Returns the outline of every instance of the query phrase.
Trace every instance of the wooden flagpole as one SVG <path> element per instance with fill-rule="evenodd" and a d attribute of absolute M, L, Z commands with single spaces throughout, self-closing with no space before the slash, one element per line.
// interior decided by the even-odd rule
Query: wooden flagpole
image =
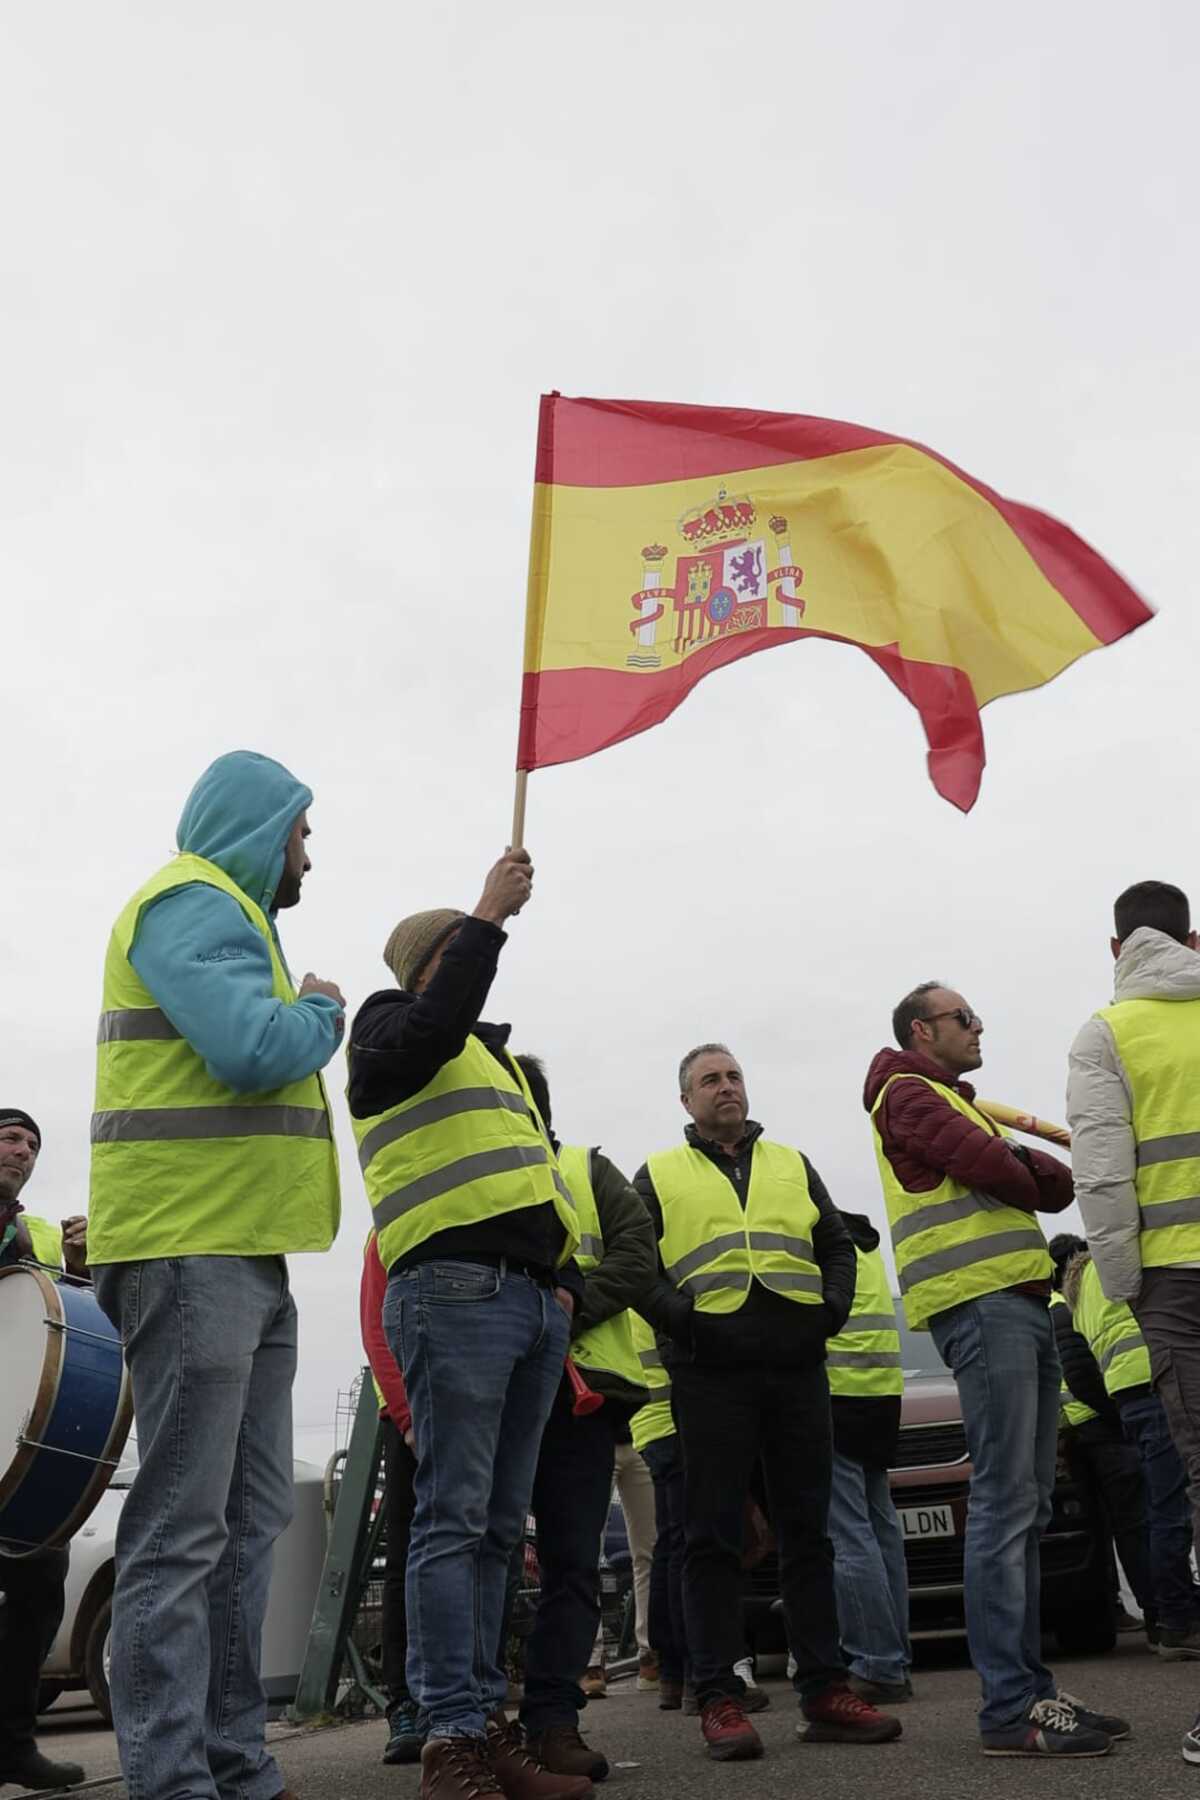
<path fill-rule="evenodd" d="M 524 840 L 528 771 L 519 769 L 516 773 L 512 830 L 510 849 L 517 850 L 524 847 Z"/>

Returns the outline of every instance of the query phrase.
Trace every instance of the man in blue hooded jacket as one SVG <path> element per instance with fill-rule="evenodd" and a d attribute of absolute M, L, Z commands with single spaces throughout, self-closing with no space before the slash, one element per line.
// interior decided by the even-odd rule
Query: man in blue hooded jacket
<path fill-rule="evenodd" d="M 267 1704 L 259 1675 L 272 1546 L 292 1511 L 292 1387 L 296 1358 L 296 1308 L 289 1292 L 286 1252 L 328 1248 L 339 1221 L 336 1155 L 321 1070 L 336 1052 L 344 1029 L 344 1000 L 335 985 L 308 975 L 296 991 L 279 946 L 275 915 L 298 902 L 306 873 L 309 789 L 269 758 L 239 751 L 219 758 L 195 784 L 177 830 L 179 854 L 134 894 L 114 924 L 106 961 L 97 1057 L 89 1236 L 97 1298 L 123 1338 L 133 1389 L 140 1466 L 117 1532 L 111 1679 L 114 1718 L 129 1800 L 275 1800 L 287 1790 L 263 1743 Z"/>

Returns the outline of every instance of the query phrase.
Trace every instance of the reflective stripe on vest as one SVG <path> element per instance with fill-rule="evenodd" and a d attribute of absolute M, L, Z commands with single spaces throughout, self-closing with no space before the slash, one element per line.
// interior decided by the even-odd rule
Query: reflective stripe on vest
<path fill-rule="evenodd" d="M 973 1190 L 947 1176 L 930 1192 L 915 1194 L 903 1187 L 884 1151 L 878 1123 L 879 1110 L 890 1087 L 898 1080 L 921 1080 L 953 1108 L 992 1135 L 1005 1135 L 950 1086 L 920 1075 L 900 1073 L 886 1080 L 872 1107 L 872 1135 L 889 1221 L 900 1289 L 909 1328 L 926 1328 L 931 1317 L 967 1300 L 1025 1282 L 1050 1279 L 1052 1265 L 1041 1228 L 1030 1215 Z"/>
<path fill-rule="evenodd" d="M 1200 1264 L 1200 999 L 1179 1001 L 1137 1000 L 1118 1002 L 1097 1014 L 1108 1023 L 1132 1096 L 1132 1124 L 1136 1147 L 1135 1189 L 1140 1211 L 1140 1253 L 1143 1267 Z"/>
<path fill-rule="evenodd" d="M 129 901 L 114 925 L 107 950 L 96 1052 L 96 1097 L 92 1125 L 89 1258 L 94 1264 L 186 1255 L 274 1255 L 329 1248 L 339 1217 L 337 1161 L 325 1088 L 317 1072 L 262 1094 L 238 1094 L 211 1075 L 201 1056 L 167 1019 L 129 959 L 145 908 L 181 887 L 200 885 L 227 895 L 267 946 L 273 1001 L 289 1006 L 298 1000 L 268 917 L 216 863 L 183 853 L 162 868 Z M 210 977 L 215 985 L 225 977 L 217 962 Z"/>
<path fill-rule="evenodd" d="M 810 1194 L 804 1161 L 799 1152 L 759 1137 L 753 1146 L 745 1211 L 730 1179 L 704 1154 L 688 1145 L 652 1155 L 647 1163 L 663 1215 L 661 1253 L 668 1280 L 693 1298 L 698 1311 L 731 1313 L 743 1306 L 753 1280 L 800 1303 L 817 1304 L 823 1300 L 823 1280 L 812 1249 L 811 1233 L 819 1214 Z"/>
<path fill-rule="evenodd" d="M 573 1256 L 580 1240 L 575 1206 L 520 1068 L 505 1054 L 499 1060 L 472 1034 L 460 1055 L 447 1062 L 421 1092 L 384 1112 L 352 1123 L 383 1264 L 388 1268 L 436 1232 L 551 1202 L 564 1230 L 560 1264 Z"/>
<path fill-rule="evenodd" d="M 1067 1429 L 1075 1428 L 1098 1417 L 1096 1411 L 1087 1404 L 1076 1399 L 1063 1374 L 1060 1385 L 1060 1407 L 1059 1420 L 1060 1428 Z M 1051 1306 L 1066 1306 L 1066 1300 L 1062 1293 L 1057 1291 L 1051 1294 Z"/>
<path fill-rule="evenodd" d="M 903 1377 L 899 1334 L 886 1270 L 881 1249 L 864 1250 L 856 1244 L 856 1285 L 854 1303 L 843 1330 L 827 1342 L 826 1366 L 831 1394 L 848 1398 L 895 1396 L 903 1393 Z"/>
<path fill-rule="evenodd" d="M 632 1415 L 630 1423 L 631 1438 L 635 1449 L 640 1453 L 651 1443 L 673 1435 L 676 1430 L 670 1406 L 670 1378 L 663 1365 L 653 1329 L 640 1314 L 630 1313 L 633 1344 L 644 1372 L 645 1384 L 655 1397 Z"/>
<path fill-rule="evenodd" d="M 1075 1326 L 1087 1340 L 1098 1365 L 1108 1394 L 1113 1397 L 1126 1389 L 1149 1384 L 1151 1377 L 1149 1353 L 1133 1313 L 1125 1302 L 1109 1300 L 1104 1294 L 1095 1265 L 1090 1260 L 1083 1271 L 1073 1312 Z"/>
<path fill-rule="evenodd" d="M 648 1389 L 645 1371 L 634 1345 L 631 1313 L 626 1310 L 581 1333 L 572 1343 L 570 1355 L 581 1370 L 611 1373 L 636 1390 Z M 586 1278 L 604 1261 L 604 1242 L 591 1174 L 591 1151 L 588 1147 L 563 1145 L 558 1152 L 559 1167 L 575 1202 L 580 1244 L 575 1254 L 577 1265 Z"/>

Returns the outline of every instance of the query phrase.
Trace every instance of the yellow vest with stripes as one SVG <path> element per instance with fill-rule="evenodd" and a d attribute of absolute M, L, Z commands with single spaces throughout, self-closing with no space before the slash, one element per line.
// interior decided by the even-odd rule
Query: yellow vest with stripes
<path fill-rule="evenodd" d="M 1062 1429 L 1074 1428 L 1098 1417 L 1096 1411 L 1084 1402 L 1076 1399 L 1064 1375 L 1060 1385 L 1060 1405 L 1059 1424 Z M 1065 1306 L 1067 1302 L 1062 1294 L 1056 1291 L 1051 1296 L 1051 1306 Z"/>
<path fill-rule="evenodd" d="M 1125 1302 L 1109 1300 L 1104 1293 L 1094 1263 L 1089 1262 L 1083 1272 L 1074 1309 L 1075 1326 L 1087 1340 L 1101 1372 L 1106 1391 L 1111 1397 L 1132 1387 L 1149 1384 L 1151 1377 L 1149 1353 L 1134 1315 Z"/>
<path fill-rule="evenodd" d="M 770 1290 L 802 1304 L 821 1304 L 824 1290 L 810 1237 L 820 1213 L 811 1197 L 804 1160 L 798 1151 L 760 1138 L 753 1145 L 747 1202 L 744 1209 L 729 1179 L 706 1155 L 686 1144 L 650 1157 L 647 1164 L 662 1211 L 661 1256 L 668 1280 L 692 1297 L 697 1311 L 719 1314 L 735 1313 L 744 1304 L 755 1279 Z"/>
<path fill-rule="evenodd" d="M 580 1369 L 603 1371 L 613 1374 L 635 1387 L 645 1387 L 644 1374 L 634 1347 L 630 1312 L 625 1310 L 583 1332 L 572 1344 L 570 1354 Z M 587 1147 L 563 1145 L 558 1152 L 559 1169 L 575 1201 L 580 1242 L 575 1254 L 576 1263 L 585 1278 L 600 1265 L 604 1256 L 604 1239 L 591 1176 L 591 1151 Z"/>
<path fill-rule="evenodd" d="M 956 1110 L 993 1135 L 1007 1135 L 948 1085 L 917 1074 L 897 1074 L 886 1081 L 872 1107 L 873 1140 L 888 1216 L 900 1290 L 909 1328 L 926 1329 L 930 1318 L 960 1303 L 1022 1283 L 1049 1279 L 1053 1268 L 1042 1229 L 1030 1214 L 971 1189 L 947 1176 L 931 1192 L 911 1193 L 900 1183 L 883 1149 L 877 1117 L 887 1091 L 896 1080 L 922 1080 Z"/>
<path fill-rule="evenodd" d="M 564 1229 L 561 1264 L 572 1258 L 580 1242 L 575 1202 L 562 1174 L 522 1072 L 510 1057 L 499 1062 L 473 1034 L 460 1054 L 446 1063 L 418 1094 L 383 1112 L 352 1123 L 384 1268 L 388 1268 L 437 1232 L 551 1202 Z"/>
<path fill-rule="evenodd" d="M 61 1269 L 63 1265 L 63 1235 L 61 1226 L 43 1218 L 23 1213 L 21 1217 L 29 1233 L 34 1260 L 52 1269 Z"/>
<path fill-rule="evenodd" d="M 1101 1010 L 1098 1016 L 1108 1023 L 1133 1095 L 1132 1123 L 1136 1146 L 1135 1188 L 1140 1211 L 1140 1252 L 1143 1267 L 1200 1264 L 1200 999 L 1187 1001 L 1143 1000 L 1122 1001 Z"/>
<path fill-rule="evenodd" d="M 826 1364 L 830 1393 L 841 1397 L 880 1397 L 901 1395 L 904 1386 L 899 1335 L 886 1268 L 880 1248 L 866 1251 L 856 1244 L 857 1274 L 854 1303 L 843 1330 L 827 1342 Z"/>
<path fill-rule="evenodd" d="M 201 1057 L 173 1027 L 129 960 L 140 916 L 150 902 L 184 885 L 205 884 L 228 894 L 263 938 L 270 955 L 273 998 L 291 1004 L 297 996 L 266 915 L 217 865 L 203 858 L 181 853 L 135 893 L 116 921 L 108 944 L 97 1052 L 96 1109 L 93 1115 L 88 1257 L 93 1264 L 190 1255 L 271 1255 L 329 1248 L 340 1220 L 337 1160 L 326 1091 L 318 1073 L 263 1094 L 239 1095 L 210 1075 Z"/>
<path fill-rule="evenodd" d="M 653 1395 L 653 1399 L 633 1414 L 630 1425 L 632 1442 L 639 1454 L 651 1443 L 674 1434 L 675 1428 L 670 1402 L 670 1378 L 662 1362 L 653 1329 L 640 1314 L 631 1313 L 632 1335 L 642 1372 L 642 1380 Z"/>

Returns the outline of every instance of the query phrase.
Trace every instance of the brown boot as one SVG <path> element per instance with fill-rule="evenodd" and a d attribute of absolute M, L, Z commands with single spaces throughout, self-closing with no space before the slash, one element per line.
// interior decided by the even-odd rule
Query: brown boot
<path fill-rule="evenodd" d="M 420 1800 L 482 1800 L 501 1795 L 502 1790 L 487 1757 L 484 1740 L 467 1736 L 427 1738 L 421 1753 Z"/>
<path fill-rule="evenodd" d="M 528 1739 L 517 1721 L 510 1721 L 500 1712 L 487 1721 L 487 1756 L 491 1771 L 506 1800 L 583 1800 L 592 1793 L 591 1776 L 558 1768 L 550 1769 L 538 1754 L 535 1744 Z"/>
<path fill-rule="evenodd" d="M 590 1782 L 603 1781 L 609 1773 L 609 1766 L 605 1757 L 587 1745 L 575 1724 L 560 1724 L 545 1728 L 542 1732 L 530 1735 L 529 1741 L 530 1747 L 543 1766 L 560 1774 L 585 1778 Z"/>

